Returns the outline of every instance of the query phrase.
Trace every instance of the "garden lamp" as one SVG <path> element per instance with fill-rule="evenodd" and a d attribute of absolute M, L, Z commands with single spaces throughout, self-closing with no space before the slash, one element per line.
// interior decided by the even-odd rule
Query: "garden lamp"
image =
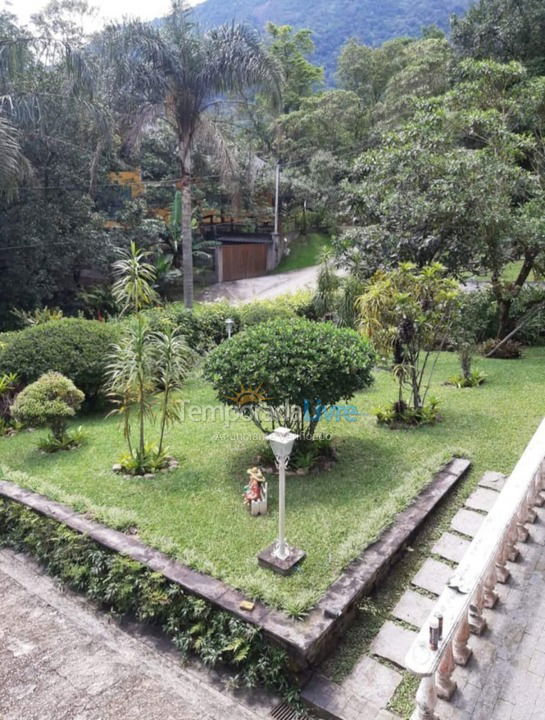
<path fill-rule="evenodd" d="M 235 323 L 233 319 L 229 318 L 228 317 L 225 321 L 226 330 L 227 330 L 228 339 L 230 339 L 232 334 L 232 331 L 234 327 Z"/>
<path fill-rule="evenodd" d="M 285 560 L 288 556 L 290 552 L 285 539 L 285 479 L 286 471 L 289 459 L 294 443 L 298 436 L 287 428 L 283 427 L 278 427 L 270 434 L 266 438 L 269 443 L 277 461 L 279 470 L 279 526 L 277 543 L 273 554 L 281 560 Z"/>

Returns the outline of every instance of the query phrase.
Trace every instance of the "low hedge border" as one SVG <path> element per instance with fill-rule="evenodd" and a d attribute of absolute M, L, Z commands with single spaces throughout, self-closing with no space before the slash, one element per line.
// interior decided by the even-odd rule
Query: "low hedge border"
<path fill-rule="evenodd" d="M 184 656 L 195 654 L 207 667 L 224 666 L 233 673 L 233 684 L 248 687 L 264 686 L 275 690 L 292 702 L 297 701 L 298 691 L 290 673 L 286 652 L 267 641 L 259 627 L 218 609 L 202 598 L 189 594 L 179 585 L 131 558 L 106 549 L 84 534 L 79 533 L 54 520 L 26 507 L 15 500 L 0 498 L 0 547 L 7 547 L 30 554 L 50 573 L 72 589 L 85 595 L 103 609 L 122 617 L 134 617 L 141 622 L 160 627 Z M 50 502 L 52 512 L 63 507 Z"/>

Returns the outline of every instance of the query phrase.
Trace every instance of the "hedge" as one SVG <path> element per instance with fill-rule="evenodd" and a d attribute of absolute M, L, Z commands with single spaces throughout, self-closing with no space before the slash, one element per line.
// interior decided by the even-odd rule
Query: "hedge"
<path fill-rule="evenodd" d="M 14 372 L 24 385 L 34 382 L 42 375 L 50 371 L 59 372 L 73 381 L 93 403 L 101 391 L 108 351 L 119 335 L 119 323 L 102 323 L 102 322 L 77 318 L 64 318 L 27 328 L 10 337 L 10 341 L 0 352 L 0 374 Z"/>

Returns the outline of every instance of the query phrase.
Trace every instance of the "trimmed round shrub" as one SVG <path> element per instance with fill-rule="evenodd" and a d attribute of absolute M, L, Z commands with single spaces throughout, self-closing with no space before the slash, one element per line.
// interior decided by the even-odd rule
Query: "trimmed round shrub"
<path fill-rule="evenodd" d="M 339 328 L 330 323 L 318 323 L 301 318 L 286 321 L 278 319 L 251 327 L 223 343 L 210 353 L 205 364 L 205 375 L 212 383 L 221 401 L 245 411 L 255 421 L 255 406 L 262 404 L 271 408 L 282 409 L 288 404 L 299 409 L 298 419 L 291 423 L 289 411 L 282 416 L 282 422 L 311 437 L 323 411 L 342 400 L 348 400 L 357 392 L 369 386 L 373 380 L 371 371 L 375 361 L 375 354 L 370 342 L 351 329 Z"/>
<path fill-rule="evenodd" d="M 40 325 L 29 327 L 17 333 L 0 354 L 0 373 L 16 373 L 22 384 L 26 385 L 35 381 L 46 372 L 53 371 L 61 373 L 75 383 L 91 401 L 95 400 L 101 391 L 108 351 L 118 335 L 119 330 L 117 324 L 108 324 L 93 320 L 67 318 Z"/>
<path fill-rule="evenodd" d="M 63 442 L 66 433 L 67 421 L 75 416 L 85 398 L 84 393 L 76 387 L 72 381 L 57 372 L 48 372 L 22 390 L 15 400 L 11 408 L 12 414 L 16 420 L 32 427 L 48 426 L 56 442 Z"/>

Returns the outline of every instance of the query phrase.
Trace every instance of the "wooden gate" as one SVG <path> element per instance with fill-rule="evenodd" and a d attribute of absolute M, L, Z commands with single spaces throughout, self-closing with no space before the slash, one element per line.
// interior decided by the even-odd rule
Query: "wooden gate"
<path fill-rule="evenodd" d="M 246 243 L 242 244 L 222 245 L 223 269 L 223 280 L 228 281 L 253 277 L 266 274 L 268 245 L 264 243 Z"/>

